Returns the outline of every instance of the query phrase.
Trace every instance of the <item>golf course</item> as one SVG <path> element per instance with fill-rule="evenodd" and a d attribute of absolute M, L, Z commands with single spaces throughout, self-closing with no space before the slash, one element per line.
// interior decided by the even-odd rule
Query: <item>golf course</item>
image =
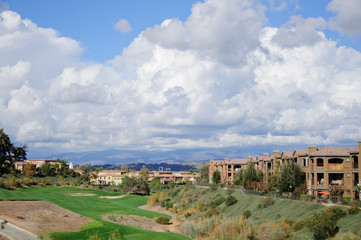
<path fill-rule="evenodd" d="M 152 219 L 163 214 L 139 209 L 138 207 L 146 204 L 147 197 L 135 195 L 127 195 L 120 197 L 114 197 L 121 195 L 117 193 L 92 189 L 69 187 L 54 187 L 49 186 L 45 187 L 33 187 L 10 190 L 0 189 L 0 201 L 21 205 L 21 201 L 27 201 L 25 203 L 29 203 L 35 201 L 43 201 L 54 204 L 63 209 L 68 210 L 79 215 L 77 219 L 87 222 L 76 231 L 58 231 L 50 229 L 45 229 L 40 236 L 46 239 L 111 239 L 112 233 L 123 239 L 162 239 L 167 240 L 176 239 L 174 240 L 191 239 L 186 236 L 174 233 L 162 232 L 154 232 L 142 229 L 136 226 L 127 226 L 114 223 L 110 221 L 104 220 L 103 216 L 107 214 L 130 215 L 136 215 Z M 73 217 L 69 213 L 65 213 L 60 216 L 54 213 L 48 222 L 56 222 L 60 217 L 63 222 L 71 221 Z M 30 220 L 36 216 L 24 217 L 32 211 L 24 209 L 22 212 L 24 216 L 20 213 L 13 217 L 20 221 Z M 44 206 L 44 209 L 49 208 L 49 206 Z"/>

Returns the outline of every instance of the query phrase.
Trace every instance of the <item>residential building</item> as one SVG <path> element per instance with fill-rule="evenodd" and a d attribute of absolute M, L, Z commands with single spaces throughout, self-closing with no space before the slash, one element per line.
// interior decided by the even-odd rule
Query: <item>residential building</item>
<path fill-rule="evenodd" d="M 358 140 L 358 147 L 322 147 L 318 148 L 317 145 L 309 145 L 308 149 L 298 149 L 291 151 L 283 151 L 280 155 L 279 151 L 275 150 L 272 155 L 266 153 L 261 156 L 251 157 L 243 159 L 210 160 L 209 167 L 209 181 L 212 182 L 212 175 L 215 170 L 219 170 L 221 174 L 221 183 L 226 184 L 233 184 L 235 174 L 238 169 L 245 168 L 248 162 L 253 162 L 256 169 L 262 171 L 265 175 L 266 182 L 269 174 L 274 173 L 276 168 L 288 161 L 295 161 L 301 168 L 305 175 L 308 194 L 319 196 L 320 195 L 328 195 L 335 192 L 344 196 L 349 196 L 353 198 L 361 198 L 361 196 L 357 196 L 356 188 L 361 185 L 361 177 L 360 179 L 361 169 L 359 166 L 359 161 L 361 153 L 361 140 Z"/>

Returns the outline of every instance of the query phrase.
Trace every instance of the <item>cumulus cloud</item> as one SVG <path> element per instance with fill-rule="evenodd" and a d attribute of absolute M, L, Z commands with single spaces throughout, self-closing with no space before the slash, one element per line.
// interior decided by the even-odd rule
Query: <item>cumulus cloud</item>
<path fill-rule="evenodd" d="M 344 34 L 354 37 L 361 35 L 361 27 L 359 23 L 361 22 L 361 15 L 359 11 L 361 8 L 361 2 L 358 0 L 332 0 L 327 6 L 327 10 L 335 13 L 336 15 L 332 18 L 330 20 L 329 24 L 331 29 L 337 30 Z"/>
<path fill-rule="evenodd" d="M 341 46 L 327 39 L 322 32 L 326 22 L 321 18 L 303 18 L 297 15 L 281 28 L 265 27 L 264 7 L 256 1 L 222 1 L 211 0 L 193 5 L 192 13 L 184 23 L 176 19 L 165 20 L 161 25 L 146 29 L 118 56 L 104 64 L 98 64 L 81 62 L 78 57 L 82 50 L 77 42 L 69 38 L 60 36 L 55 30 L 41 28 L 29 20 L 24 20 L 16 13 L 8 11 L 2 12 L 0 24 L 0 42 L 6 44 L 6 48 L 0 48 L 0 81 L 2 85 L 0 101 L 0 124 L 21 142 L 30 143 L 30 147 L 80 151 L 109 148 L 166 149 L 190 147 L 210 147 L 243 146 L 266 144 L 323 144 L 334 143 L 360 135 L 359 120 L 361 116 L 361 97 L 358 91 L 361 87 L 361 53 L 353 49 Z"/>
<path fill-rule="evenodd" d="M 118 21 L 114 26 L 115 29 L 122 33 L 127 33 L 131 32 L 132 28 L 128 21 L 126 19 L 122 19 Z"/>
<path fill-rule="evenodd" d="M 321 29 L 326 27 L 326 21 L 322 17 L 314 18 L 309 18 L 305 19 L 300 16 L 292 16 L 290 21 L 286 24 L 280 28 L 276 35 L 273 37 L 273 41 L 282 47 L 297 47 L 301 45 L 306 45 L 304 44 L 312 45 L 319 41 L 323 38 L 322 34 L 316 30 L 321 28 Z"/>
<path fill-rule="evenodd" d="M 195 50 L 203 57 L 207 58 L 209 57 L 218 61 L 231 65 L 244 63 L 248 52 L 254 50 L 258 43 L 258 36 L 265 20 L 265 7 L 256 1 L 250 0 L 241 1 L 235 0 L 231 0 L 226 2 L 210 0 L 203 3 L 198 3 L 193 6 L 192 13 L 184 24 L 176 19 L 170 19 L 166 20 L 159 26 L 147 29 L 144 33 L 144 37 L 153 42 L 167 48 L 172 48 L 182 50 Z"/>

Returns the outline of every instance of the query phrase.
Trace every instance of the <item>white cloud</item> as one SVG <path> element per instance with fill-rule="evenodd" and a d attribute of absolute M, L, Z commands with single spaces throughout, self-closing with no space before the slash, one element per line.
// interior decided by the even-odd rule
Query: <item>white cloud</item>
<path fill-rule="evenodd" d="M 114 26 L 115 29 L 122 33 L 130 33 L 132 29 L 131 25 L 129 23 L 126 19 L 122 19 L 118 21 Z"/>
<path fill-rule="evenodd" d="M 326 21 L 322 17 L 314 18 L 309 18 L 305 19 L 300 16 L 292 16 L 290 21 L 286 24 L 280 28 L 276 35 L 273 37 L 273 41 L 282 47 L 297 47 L 301 45 L 312 45 L 319 41 L 323 38 L 322 33 L 316 31 L 315 29 L 324 28 L 326 27 Z"/>
<path fill-rule="evenodd" d="M 361 80 L 361 55 L 358 51 L 341 46 L 327 39 L 321 31 L 325 24 L 323 18 L 311 18 L 293 17 L 289 23 L 279 28 L 263 27 L 265 8 L 256 1 L 220 1 L 210 0 L 194 5 L 190 17 L 184 22 L 174 19 L 164 21 L 162 25 L 146 29 L 118 56 L 104 64 L 81 62 L 78 57 L 81 52 L 79 44 L 72 39 L 60 36 L 55 30 L 40 28 L 29 20 L 24 20 L 14 12 L 1 13 L 0 30 L 0 42 L 8 47 L 0 49 L 0 81 L 2 85 L 0 101 L 0 124 L 20 141 L 30 142 L 30 147 L 47 147 L 59 150 L 86 150 L 108 148 L 139 148 L 156 149 L 187 147 L 252 146 L 259 144 L 289 144 L 330 143 L 342 141 L 343 135 L 348 139 L 356 136 L 359 130 L 351 131 L 352 127 L 357 128 L 361 114 L 361 98 L 359 92 Z"/>
<path fill-rule="evenodd" d="M 359 24 L 361 21 L 361 16 L 360 12 L 361 6 L 361 1 L 357 0 L 333 0 L 327 5 L 327 10 L 335 13 L 337 15 L 330 19 L 329 25 L 331 29 L 337 30 L 352 37 L 355 37 L 361 34 L 361 25 Z"/>

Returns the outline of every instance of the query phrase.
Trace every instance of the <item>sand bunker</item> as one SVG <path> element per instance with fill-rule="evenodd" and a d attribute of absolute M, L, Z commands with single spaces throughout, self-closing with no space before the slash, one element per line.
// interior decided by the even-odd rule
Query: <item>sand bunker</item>
<path fill-rule="evenodd" d="M 94 196 L 97 194 L 87 193 L 70 193 L 72 194 L 68 194 L 66 195 L 73 196 Z"/>
<path fill-rule="evenodd" d="M 122 198 L 126 195 L 121 195 L 119 196 L 101 196 L 98 198 L 109 199 L 117 199 Z"/>

